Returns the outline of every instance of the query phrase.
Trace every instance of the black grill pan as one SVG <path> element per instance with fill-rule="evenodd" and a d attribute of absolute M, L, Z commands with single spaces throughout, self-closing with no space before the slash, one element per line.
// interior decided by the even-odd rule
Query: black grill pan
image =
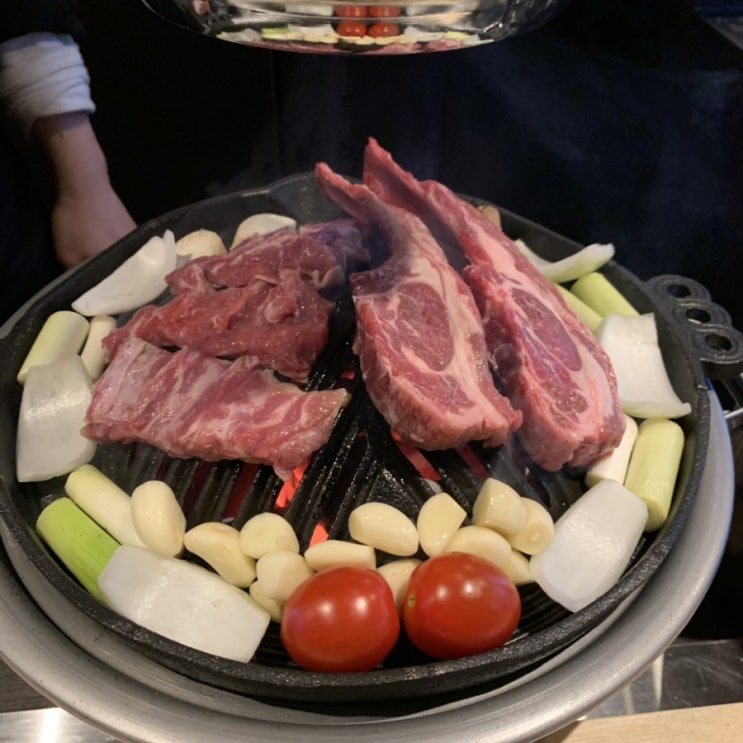
<path fill-rule="evenodd" d="M 287 214 L 306 224 L 339 216 L 337 208 L 324 200 L 310 173 L 287 178 L 265 189 L 216 197 L 169 213 L 146 224 L 102 254 L 47 288 L 21 315 L 0 341 L 0 510 L 8 552 L 22 581 L 26 574 L 40 604 L 38 574 L 43 575 L 43 590 L 58 592 L 73 607 L 90 617 L 101 632 L 123 638 L 131 649 L 179 673 L 215 687 L 275 704 L 339 714 L 394 714 L 426 708 L 491 689 L 529 671 L 575 641 L 621 608 L 658 568 L 680 534 L 696 494 L 704 462 L 710 416 L 704 362 L 729 375 L 742 366 L 743 353 L 735 345 L 739 336 L 723 322 L 714 325 L 734 346 L 720 354 L 720 342 L 712 341 L 709 359 L 700 348 L 698 328 L 680 315 L 676 302 L 686 281 L 693 295 L 697 285 L 682 278 L 645 284 L 613 262 L 605 268 L 607 276 L 639 310 L 656 312 L 661 345 L 675 390 L 692 405 L 692 413 L 680 421 L 685 430 L 686 444 L 670 517 L 660 530 L 643 538 L 624 577 L 605 595 L 574 615 L 564 610 L 533 585 L 522 588 L 523 616 L 517 633 L 502 649 L 458 660 L 437 662 L 419 655 L 403 637 L 382 668 L 359 674 L 318 674 L 292 666 L 273 625 L 252 662 L 245 664 L 218 658 L 182 646 L 129 622 L 93 599 L 66 572 L 35 535 L 33 524 L 46 502 L 62 493 L 64 477 L 47 483 L 18 485 L 14 477 L 15 429 L 21 393 L 14 376 L 45 318 L 54 311 L 68 308 L 73 300 L 108 274 L 152 236 L 171 228 L 178 237 L 198 228 L 214 229 L 228 244 L 237 225 L 249 214 L 268 211 Z M 351 346 L 355 324 L 349 296 L 337 296 L 329 345 L 317 363 L 309 387 L 328 388 L 342 382 L 354 393 L 351 404 L 342 411 L 329 442 L 315 455 L 286 511 L 305 547 L 318 522 L 322 522 L 332 537 L 347 537 L 346 519 L 351 507 L 368 500 L 385 500 L 412 516 L 433 491 L 431 485 L 401 452 L 368 397 L 357 373 L 351 380 L 345 372 L 356 368 Z M 255 513 L 273 508 L 283 484 L 269 468 L 232 462 L 206 463 L 196 460 L 172 460 L 153 447 L 138 444 L 99 446 L 94 463 L 129 493 L 139 482 L 158 477 L 171 484 L 187 514 L 189 528 L 198 522 L 230 517 L 237 528 Z M 543 503 L 557 519 L 583 492 L 581 472 L 547 473 L 530 464 L 517 441 L 494 451 L 475 445 L 466 450 L 426 453 L 425 458 L 444 490 L 468 508 L 486 475 L 496 476 Z M 515 215 L 502 212 L 504 229 L 548 258 L 560 258 L 582 247 Z M 73 639 L 85 649 L 97 638 L 85 631 Z M 696 297 L 717 320 L 708 297 Z"/>

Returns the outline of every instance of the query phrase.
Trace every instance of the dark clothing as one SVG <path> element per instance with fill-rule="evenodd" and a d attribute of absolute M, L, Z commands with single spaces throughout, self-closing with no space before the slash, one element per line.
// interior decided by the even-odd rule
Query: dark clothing
<path fill-rule="evenodd" d="M 50 224 L 50 205 L 37 177 L 30 172 L 28 162 L 16 147 L 15 140 L 4 127 L 0 126 L 0 263 L 3 272 L 0 294 L 0 325 L 29 298 L 62 272 L 63 268 L 54 254 Z M 33 32 L 67 33 L 78 37 L 81 29 L 72 4 L 63 0 L 4 0 L 0 29 L 0 43 Z"/>
<path fill-rule="evenodd" d="M 348 175 L 359 175 L 366 137 L 375 136 L 401 164 L 422 178 L 437 178 L 458 191 L 485 198 L 582 243 L 614 242 L 620 262 L 645 279 L 660 273 L 680 273 L 703 282 L 743 328 L 743 297 L 738 287 L 743 250 L 743 52 L 697 16 L 691 0 L 574 0 L 544 27 L 494 44 L 457 51 L 396 57 L 343 57 L 274 52 L 215 41 L 168 25 L 135 0 L 79 0 L 86 36 L 83 48 L 98 109 L 93 122 L 108 159 L 115 188 L 138 221 L 210 195 L 268 183 L 276 177 L 311 170 L 320 159 Z"/>
<path fill-rule="evenodd" d="M 686 0 L 575 0 L 543 28 L 506 40 L 466 50 L 402 58 L 348 59 L 278 55 L 276 62 L 279 95 L 282 168 L 287 172 L 308 170 L 316 160 L 327 160 L 333 167 L 358 176 L 365 139 L 372 134 L 403 165 L 420 177 L 433 177 L 462 192 L 485 198 L 580 242 L 614 242 L 619 261 L 645 279 L 660 273 L 678 273 L 701 280 L 743 328 L 743 302 L 739 286 L 743 260 L 743 52 L 704 22 Z"/>
<path fill-rule="evenodd" d="M 67 33 L 77 38 L 82 34 L 82 27 L 76 14 L 77 3 L 72 0 L 3 0 L 2 17 L 0 24 L 0 42 L 34 32 Z"/>

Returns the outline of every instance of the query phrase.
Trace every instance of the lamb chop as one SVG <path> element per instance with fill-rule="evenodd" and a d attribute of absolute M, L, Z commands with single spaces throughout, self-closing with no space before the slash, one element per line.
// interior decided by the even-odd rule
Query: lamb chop
<path fill-rule="evenodd" d="M 354 350 L 360 358 L 361 371 L 370 397 L 389 425 L 404 441 L 422 449 L 433 450 L 462 446 L 472 441 L 482 441 L 485 446 L 501 446 L 521 421 L 521 415 L 496 391 L 488 365 L 484 333 L 475 302 L 466 285 L 447 262 L 445 256 L 425 225 L 412 214 L 385 203 L 364 186 L 350 183 L 322 163 L 316 167 L 316 176 L 325 196 L 385 239 L 392 254 L 379 267 L 350 275 L 357 322 Z"/>
<path fill-rule="evenodd" d="M 462 276 L 473 292 L 484 323 L 491 364 L 512 405 L 524 415 L 518 438 L 534 462 L 552 472 L 566 464 L 583 467 L 617 446 L 626 424 L 618 402 L 616 379 L 608 357 L 588 329 L 567 306 L 554 285 L 542 276 L 500 229 L 474 207 L 437 181 L 420 182 L 401 168 L 373 138 L 365 149 L 364 179 L 369 188 L 390 205 L 409 210 L 423 221 L 444 247 L 458 246 L 469 261 Z"/>

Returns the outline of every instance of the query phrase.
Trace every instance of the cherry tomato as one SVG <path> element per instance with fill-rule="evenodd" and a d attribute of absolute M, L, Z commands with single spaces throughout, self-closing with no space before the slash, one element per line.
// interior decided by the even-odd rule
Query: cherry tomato
<path fill-rule="evenodd" d="M 370 670 L 383 661 L 396 643 L 400 629 L 400 622 L 391 589 L 379 573 L 368 568 L 354 567 L 336 567 L 320 571 L 301 584 L 291 595 L 285 605 L 281 624 L 280 637 L 287 651 L 294 661 L 308 670 L 324 672 L 356 672 Z"/>
<path fill-rule="evenodd" d="M 352 37 L 362 37 L 366 35 L 367 31 L 365 24 L 358 21 L 344 21 L 339 23 L 336 30 L 339 36 Z"/>
<path fill-rule="evenodd" d="M 487 651 L 503 645 L 515 631 L 521 615 L 521 601 L 517 588 L 504 572 L 486 559 L 470 554 L 451 552 L 430 558 L 421 563 L 412 574 L 402 604 L 403 625 L 411 642 L 424 653 L 436 659 L 452 659 Z"/>
<path fill-rule="evenodd" d="M 335 7 L 335 13 L 338 17 L 347 18 L 363 18 L 367 16 L 367 7 L 362 5 L 340 5 Z"/>
<path fill-rule="evenodd" d="M 398 25 L 390 22 L 379 22 L 370 26 L 367 32 L 369 36 L 377 38 L 382 37 L 390 37 L 399 35 L 400 33 Z"/>
<path fill-rule="evenodd" d="M 392 6 L 387 6 L 375 5 L 370 7 L 369 11 L 369 15 L 375 18 L 388 18 L 400 16 L 401 11 L 400 7 Z"/>

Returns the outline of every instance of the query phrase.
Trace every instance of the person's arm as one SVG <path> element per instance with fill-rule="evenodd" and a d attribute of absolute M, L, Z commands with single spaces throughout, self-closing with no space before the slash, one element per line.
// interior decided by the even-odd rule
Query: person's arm
<path fill-rule="evenodd" d="M 54 189 L 54 205 L 52 216 L 54 247 L 62 263 L 69 267 L 103 250 L 136 226 L 111 185 L 106 160 L 92 127 L 90 115 L 95 109 L 90 93 L 88 73 L 77 46 L 70 36 L 47 33 L 32 33 L 0 44 L 0 101 L 3 112 L 22 139 L 39 147 L 50 166 Z"/>
<path fill-rule="evenodd" d="M 48 116 L 37 119 L 32 128 L 32 133 L 46 155 L 51 166 L 55 183 L 56 200 L 52 215 L 52 226 L 55 249 L 60 260 L 66 267 L 70 267 L 98 253 L 132 230 L 136 225 L 110 183 L 106 160 L 86 112 L 79 111 Z"/>

